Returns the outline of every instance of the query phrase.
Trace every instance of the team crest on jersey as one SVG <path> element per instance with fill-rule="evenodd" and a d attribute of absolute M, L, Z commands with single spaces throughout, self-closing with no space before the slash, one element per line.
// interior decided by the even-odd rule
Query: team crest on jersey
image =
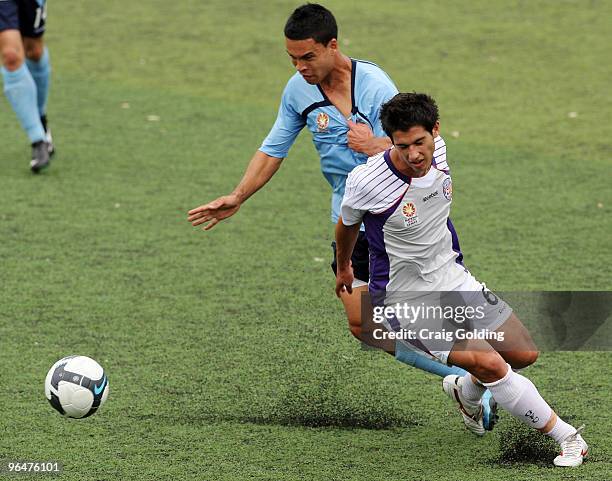
<path fill-rule="evenodd" d="M 329 118 L 328 114 L 322 112 L 317 115 L 316 123 L 317 123 L 318 130 L 319 132 L 323 132 L 327 131 L 329 124 Z"/>
<path fill-rule="evenodd" d="M 402 213 L 404 216 L 404 220 L 405 226 L 412 226 L 418 222 L 418 217 L 414 203 L 408 201 L 402 208 Z"/>
<path fill-rule="evenodd" d="M 446 178 L 448 179 L 445 179 L 442 186 L 442 191 L 444 196 L 448 201 L 452 200 L 452 182 L 450 178 Z"/>

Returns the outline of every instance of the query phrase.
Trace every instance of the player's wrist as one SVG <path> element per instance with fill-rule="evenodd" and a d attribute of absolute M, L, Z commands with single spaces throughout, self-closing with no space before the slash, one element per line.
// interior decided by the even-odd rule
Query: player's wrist
<path fill-rule="evenodd" d="M 392 146 L 391 140 L 387 137 L 372 137 L 368 144 L 368 155 L 372 156 L 378 153 L 386 150 Z"/>
<path fill-rule="evenodd" d="M 238 205 L 240 205 L 248 198 L 245 194 L 245 193 L 239 190 L 234 190 L 229 196 L 234 198 L 234 199 Z"/>
<path fill-rule="evenodd" d="M 350 272 L 351 265 L 350 260 L 346 262 L 347 263 L 337 261 L 337 272 L 342 273 Z"/>

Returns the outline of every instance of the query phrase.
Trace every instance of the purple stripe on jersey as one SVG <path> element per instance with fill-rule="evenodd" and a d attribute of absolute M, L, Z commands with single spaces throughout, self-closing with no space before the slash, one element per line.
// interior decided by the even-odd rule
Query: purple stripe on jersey
<path fill-rule="evenodd" d="M 451 218 L 447 218 L 447 227 L 451 233 L 452 241 L 452 248 L 458 255 L 456 259 L 456 263 L 463 265 L 463 255 L 460 248 L 458 236 L 452 223 L 450 219 Z"/>
<path fill-rule="evenodd" d="M 386 151 L 385 150 L 384 157 L 386 162 L 390 170 L 399 178 L 405 182 L 409 184 L 410 184 L 411 180 L 411 178 L 405 175 L 398 170 L 394 165 L 390 158 L 390 149 Z"/>
<path fill-rule="evenodd" d="M 370 261 L 370 271 L 369 290 L 371 297 L 372 305 L 383 305 L 385 296 L 386 288 L 389 281 L 390 271 L 390 261 L 385 247 L 383 227 L 387 220 L 397 208 L 404 196 L 402 194 L 395 203 L 390 208 L 379 214 L 374 214 L 370 212 L 366 213 L 363 220 L 369 245 Z"/>

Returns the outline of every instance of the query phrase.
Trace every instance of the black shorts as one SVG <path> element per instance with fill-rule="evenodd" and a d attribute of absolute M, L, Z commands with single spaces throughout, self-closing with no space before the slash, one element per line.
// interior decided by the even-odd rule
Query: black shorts
<path fill-rule="evenodd" d="M 41 1 L 41 6 L 37 0 L 0 0 L 0 31 L 12 29 L 19 30 L 22 36 L 35 38 L 42 36 L 45 30 L 46 10 L 46 0 Z"/>
<path fill-rule="evenodd" d="M 351 257 L 352 265 L 355 278 L 367 283 L 369 280 L 369 244 L 365 232 L 361 231 L 360 230 L 358 238 Z M 336 246 L 335 240 L 331 245 L 333 249 L 333 260 L 331 264 L 332 269 L 335 275 L 337 271 Z"/>

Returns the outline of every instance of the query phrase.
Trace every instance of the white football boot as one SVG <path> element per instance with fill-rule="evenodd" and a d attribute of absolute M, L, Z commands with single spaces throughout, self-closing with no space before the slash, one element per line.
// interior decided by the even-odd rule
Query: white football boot
<path fill-rule="evenodd" d="M 448 375 L 443 380 L 443 390 L 451 399 L 457 403 L 465 425 L 470 431 L 478 436 L 483 436 L 485 433 L 485 429 L 483 425 L 483 406 L 479 403 L 475 408 L 471 403 L 467 404 L 461 393 L 461 381 L 462 377 L 457 375 Z"/>
<path fill-rule="evenodd" d="M 583 425 L 576 430 L 576 432 L 568 437 L 560 444 L 561 448 L 561 454 L 556 457 L 553 462 L 555 466 L 566 467 L 575 467 L 581 465 L 588 452 L 588 446 L 580 434 L 584 428 Z"/>

